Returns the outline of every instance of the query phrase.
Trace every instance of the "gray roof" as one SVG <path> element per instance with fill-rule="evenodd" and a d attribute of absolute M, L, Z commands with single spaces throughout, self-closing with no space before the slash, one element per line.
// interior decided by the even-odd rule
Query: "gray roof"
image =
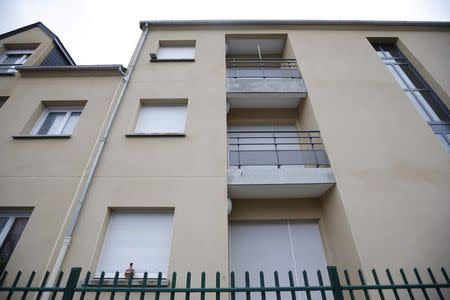
<path fill-rule="evenodd" d="M 149 26 L 160 25 L 358 25 L 393 26 L 450 26 L 450 22 L 432 21 L 382 21 L 360 20 L 145 20 L 140 22 L 141 30 L 147 23 Z"/>

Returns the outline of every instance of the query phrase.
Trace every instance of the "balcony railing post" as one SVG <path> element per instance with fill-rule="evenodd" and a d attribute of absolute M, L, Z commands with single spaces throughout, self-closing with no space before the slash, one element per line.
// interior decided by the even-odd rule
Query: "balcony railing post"
<path fill-rule="evenodd" d="M 237 133 L 237 146 L 238 162 L 238 167 L 240 170 L 241 166 L 240 151 L 240 140 L 239 133 Z"/>
<path fill-rule="evenodd" d="M 260 67 L 262 74 L 263 79 L 264 79 L 266 78 L 264 70 L 264 63 L 262 59 L 260 59 Z"/>
<path fill-rule="evenodd" d="M 280 164 L 278 149 L 277 144 L 275 133 L 276 132 L 271 133 L 273 134 L 274 144 L 275 150 L 277 161 L 277 168 L 280 168 L 281 165 Z"/>

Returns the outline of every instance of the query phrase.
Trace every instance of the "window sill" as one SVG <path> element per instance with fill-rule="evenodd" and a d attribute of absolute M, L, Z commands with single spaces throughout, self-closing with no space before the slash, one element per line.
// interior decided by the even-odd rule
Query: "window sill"
<path fill-rule="evenodd" d="M 141 137 L 184 137 L 187 135 L 184 133 L 129 133 L 124 135 L 127 137 L 132 137 L 130 138 Z"/>
<path fill-rule="evenodd" d="M 58 135 L 13 135 L 12 138 L 15 139 L 68 139 L 72 137 L 72 135 L 70 134 L 62 134 Z"/>
<path fill-rule="evenodd" d="M 142 287 L 143 282 L 143 278 L 133 278 L 131 284 L 131 286 L 135 286 L 134 287 L 138 286 Z M 102 283 L 101 286 L 113 286 L 114 282 L 114 278 L 104 278 Z M 118 280 L 116 286 L 118 286 L 123 287 L 128 286 L 128 279 L 124 278 L 118 278 Z M 157 286 L 157 278 L 148 278 L 147 281 L 146 286 L 150 286 L 155 287 Z M 100 278 L 94 278 L 89 280 L 88 286 L 99 286 Z M 160 287 L 168 287 L 169 285 L 169 281 L 170 280 L 162 278 Z"/>
<path fill-rule="evenodd" d="M 182 58 L 178 59 L 150 59 L 150 62 L 195 62 L 195 59 L 193 58 L 187 58 L 183 59 Z"/>

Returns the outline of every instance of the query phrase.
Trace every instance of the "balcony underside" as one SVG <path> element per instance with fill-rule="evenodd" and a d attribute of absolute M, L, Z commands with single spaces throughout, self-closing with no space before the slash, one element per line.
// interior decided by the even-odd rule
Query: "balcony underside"
<path fill-rule="evenodd" d="M 316 198 L 321 196 L 335 184 L 335 179 L 331 168 L 307 168 L 300 166 L 282 166 L 278 168 L 275 166 L 247 166 L 239 168 L 235 167 L 230 167 L 228 171 L 228 193 L 230 198 L 251 199 L 290 198 Z"/>

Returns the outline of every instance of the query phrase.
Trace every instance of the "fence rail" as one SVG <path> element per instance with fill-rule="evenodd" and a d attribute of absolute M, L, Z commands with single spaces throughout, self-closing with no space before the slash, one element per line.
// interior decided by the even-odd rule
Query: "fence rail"
<path fill-rule="evenodd" d="M 329 161 L 320 136 L 320 131 L 314 130 L 299 130 L 295 131 L 289 130 L 265 131 L 237 131 L 229 130 L 228 135 L 229 165 L 238 167 L 245 166 L 260 166 L 275 165 L 279 167 L 283 165 L 295 165 L 319 167 L 329 167 Z"/>
<path fill-rule="evenodd" d="M 137 294 L 143 299 L 159 299 L 161 295 L 167 295 L 172 300 L 176 295 L 180 295 L 189 300 L 191 295 L 199 295 L 202 300 L 210 294 L 218 300 L 223 296 L 228 297 L 232 300 L 241 299 L 289 299 L 333 299 L 337 300 L 350 299 L 383 299 L 387 298 L 404 299 L 449 299 L 450 293 L 450 280 L 445 269 L 441 268 L 441 276 L 437 276 L 428 268 L 428 279 L 423 279 L 415 267 L 413 271 L 416 283 L 409 283 L 406 273 L 402 268 L 396 276 L 402 279 L 403 283 L 396 283 L 390 270 L 386 268 L 387 283 L 380 283 L 380 278 L 375 270 L 371 270 L 373 284 L 367 283 L 362 271 L 358 269 L 359 284 L 351 284 L 349 272 L 344 269 L 345 284 L 342 284 L 336 267 L 329 266 L 325 275 L 319 269 L 314 276 L 309 277 L 306 271 L 299 273 L 303 279 L 303 284 L 299 284 L 292 271 L 288 272 L 288 282 L 280 282 L 280 275 L 276 270 L 273 274 L 273 285 L 266 286 L 269 276 L 265 279 L 265 273 L 259 272 L 259 283 L 251 285 L 249 272 L 245 272 L 244 280 L 238 281 L 235 273 L 231 272 L 229 279 L 229 286 L 221 287 L 221 275 L 218 271 L 214 277 L 213 284 L 207 287 L 205 271 L 200 274 L 199 287 L 192 287 L 193 278 L 190 271 L 186 273 L 184 287 L 177 287 L 177 272 L 172 273 L 170 284 L 163 286 L 162 273 L 159 273 L 154 286 L 149 286 L 149 280 L 147 271 L 139 281 L 139 285 L 134 284 L 137 279 L 131 276 L 127 279 L 119 279 L 119 272 L 116 272 L 112 283 L 105 284 L 104 279 L 105 274 L 103 271 L 100 278 L 95 285 L 90 284 L 91 280 L 91 273 L 87 272 L 84 278 L 80 283 L 82 269 L 78 267 L 72 268 L 67 280 L 62 284 L 64 273 L 60 272 L 54 287 L 47 287 L 48 272 L 46 272 L 40 284 L 33 286 L 33 282 L 37 272 L 33 271 L 23 287 L 18 285 L 22 275 L 20 270 L 9 285 L 5 285 L 7 274 L 6 270 L 2 275 L 0 282 L 0 299 L 9 299 L 17 296 L 23 299 L 41 299 L 47 293 L 46 298 L 66 300 L 92 298 L 98 299 L 102 295 L 109 296 L 109 299 L 113 299 L 120 294 L 124 294 L 122 299 L 129 299 L 130 295 Z M 125 284 L 120 285 L 120 280 L 125 280 Z M 308 284 L 313 281 L 319 284 Z"/>
<path fill-rule="evenodd" d="M 230 78 L 302 78 L 295 59 L 251 59 L 229 58 L 226 60 L 227 72 L 227 77 Z"/>

